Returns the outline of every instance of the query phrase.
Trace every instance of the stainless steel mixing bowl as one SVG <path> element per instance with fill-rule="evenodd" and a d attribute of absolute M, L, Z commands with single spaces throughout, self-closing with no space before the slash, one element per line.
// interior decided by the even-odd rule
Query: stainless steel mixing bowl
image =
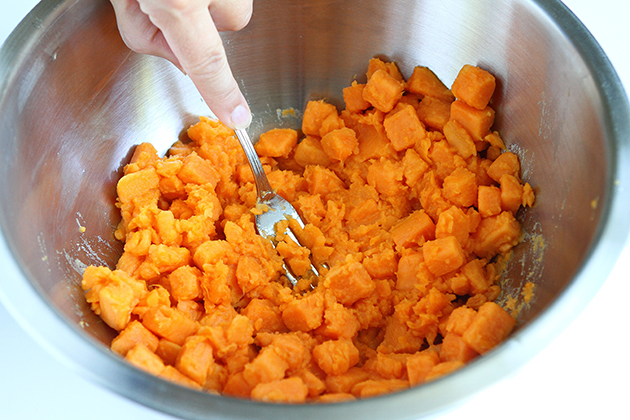
<path fill-rule="evenodd" d="M 437 412 L 519 369 L 582 310 L 609 274 L 625 242 L 629 228 L 630 134 L 628 103 L 620 83 L 608 60 L 584 27 L 558 0 L 462 0 L 256 0 L 253 22 L 240 33 L 224 35 L 225 44 L 235 72 L 255 113 L 254 135 L 273 126 L 297 126 L 299 121 L 281 110 L 301 110 L 308 99 L 324 98 L 341 105 L 340 90 L 365 72 L 368 59 L 377 55 L 397 62 L 407 77 L 415 64 L 431 67 L 449 86 L 464 63 L 480 65 L 496 75 L 499 82 L 494 104 L 499 116 L 496 123 L 508 145 L 523 161 L 523 177 L 538 189 L 537 206 L 520 214 L 528 235 L 516 251 L 504 282 L 506 292 L 499 299 L 519 295 L 524 281 L 536 283 L 534 299 L 521 310 L 516 331 L 507 342 L 455 374 L 408 391 L 362 401 L 324 405 L 270 405 L 200 393 L 157 379 L 128 365 L 107 348 L 113 333 L 88 310 L 80 286 L 82 269 L 88 264 L 114 264 L 122 249 L 112 236 L 118 217 L 115 207 L 115 184 L 134 145 L 149 140 L 164 152 L 188 125 L 209 111 L 188 79 L 166 61 L 130 52 L 120 40 L 111 8 L 106 0 L 43 0 L 14 32 L 0 51 L 0 267 L 0 298 L 21 324 L 54 353 L 97 382 L 136 401 L 184 418 L 363 418 L 415 418 Z"/>

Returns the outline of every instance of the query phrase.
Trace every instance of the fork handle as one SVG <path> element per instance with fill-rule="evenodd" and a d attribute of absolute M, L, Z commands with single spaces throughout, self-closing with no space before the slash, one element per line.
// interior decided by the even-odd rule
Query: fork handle
<path fill-rule="evenodd" d="M 243 129 L 236 129 L 235 133 L 245 153 L 251 169 L 253 173 L 257 189 L 257 192 L 259 201 L 263 201 L 268 198 L 270 194 L 275 194 L 270 184 L 262 166 L 262 164 L 258 156 L 247 132 Z"/>

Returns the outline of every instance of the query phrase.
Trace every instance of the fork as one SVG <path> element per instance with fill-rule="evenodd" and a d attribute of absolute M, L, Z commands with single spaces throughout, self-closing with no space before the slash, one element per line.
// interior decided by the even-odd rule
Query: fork
<path fill-rule="evenodd" d="M 270 240 L 275 248 L 276 227 L 277 223 L 287 220 L 295 220 L 303 230 L 305 225 L 295 208 L 285 199 L 276 193 L 271 186 L 265 173 L 260 160 L 258 156 L 247 132 L 243 129 L 235 129 L 235 133 L 244 151 L 253 173 L 257 192 L 257 199 L 259 207 L 266 208 L 261 214 L 256 214 L 255 219 L 258 234 Z M 284 262 L 284 269 L 287 277 L 294 287 L 300 279 L 292 273 Z M 289 227 L 284 233 L 296 243 L 301 246 L 299 241 Z M 316 267 L 311 263 L 311 270 L 316 277 L 319 277 L 319 273 Z"/>

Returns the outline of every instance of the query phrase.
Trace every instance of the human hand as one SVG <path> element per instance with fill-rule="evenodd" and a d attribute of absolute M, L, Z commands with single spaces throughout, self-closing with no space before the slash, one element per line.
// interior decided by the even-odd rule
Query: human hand
<path fill-rule="evenodd" d="M 114 8 L 120 33 L 127 46 L 136 52 L 158 56 L 169 60 L 189 76 L 210 108 L 221 121 L 231 128 L 246 128 L 251 123 L 251 111 L 233 76 L 229 66 L 219 31 L 237 31 L 246 26 L 252 16 L 253 0 L 110 0 Z"/>

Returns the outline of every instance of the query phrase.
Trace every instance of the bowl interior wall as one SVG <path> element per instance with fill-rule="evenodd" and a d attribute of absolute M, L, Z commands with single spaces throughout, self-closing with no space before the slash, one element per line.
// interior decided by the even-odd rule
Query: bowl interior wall
<path fill-rule="evenodd" d="M 223 35 L 236 79 L 240 82 L 254 112 L 253 137 L 274 126 L 299 127 L 299 115 L 308 100 L 324 98 L 342 107 L 341 89 L 355 80 L 363 81 L 368 60 L 375 56 L 396 61 L 406 78 L 417 64 L 431 68 L 449 86 L 463 64 L 476 64 L 494 73 L 499 82 L 493 105 L 499 115 L 495 127 L 523 164 L 522 177 L 537 189 L 537 206 L 521 213 L 527 240 L 517 248 L 505 278 L 506 289 L 501 298 L 519 297 L 523 283 L 530 280 L 537 285 L 534 299 L 522 309 L 518 328 L 523 328 L 542 311 L 568 286 L 596 237 L 602 210 L 608 201 L 610 152 L 597 89 L 588 69 L 562 32 L 536 7 L 521 0 L 468 2 L 449 0 L 401 2 L 339 0 L 257 1 L 251 25 L 239 33 Z M 113 333 L 93 315 L 84 300 L 80 285 L 82 268 L 92 263 L 113 266 L 123 247 L 112 236 L 119 219 L 115 206 L 115 184 L 135 145 L 148 140 L 164 153 L 188 125 L 210 112 L 189 80 L 164 60 L 131 53 L 120 39 L 109 2 L 81 0 L 53 15 L 45 30 L 40 31 L 11 74 L 12 85 L 5 93 L 0 122 L 2 136 L 0 221 L 5 236 L 30 281 L 71 324 L 86 323 L 85 332 L 107 345 Z M 297 118 L 281 111 L 295 108 Z"/>

